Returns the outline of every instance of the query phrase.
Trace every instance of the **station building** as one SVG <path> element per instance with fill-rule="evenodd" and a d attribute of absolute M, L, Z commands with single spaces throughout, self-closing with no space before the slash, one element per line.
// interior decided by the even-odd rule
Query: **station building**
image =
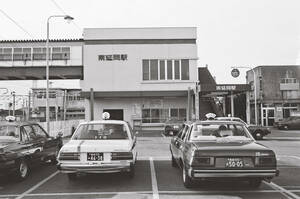
<path fill-rule="evenodd" d="M 196 39 L 197 35 L 196 28 L 190 27 L 185 28 L 124 28 L 102 29 L 84 29 L 84 50 L 84 78 L 81 82 L 81 86 L 84 96 L 88 98 L 86 106 L 87 116 L 96 119 L 101 118 L 102 112 L 109 112 L 113 119 L 121 119 L 146 126 L 154 126 L 165 121 L 168 117 L 176 117 L 179 119 L 186 119 L 192 110 L 188 110 L 188 100 L 192 101 L 188 95 L 188 88 L 194 88 L 198 79 L 197 74 L 197 48 Z M 90 115 L 90 89 L 93 89 L 93 109 L 94 113 Z"/>

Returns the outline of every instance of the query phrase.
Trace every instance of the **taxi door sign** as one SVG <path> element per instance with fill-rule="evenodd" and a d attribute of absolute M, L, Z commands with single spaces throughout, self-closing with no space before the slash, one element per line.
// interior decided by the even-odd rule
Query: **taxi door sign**
<path fill-rule="evenodd" d="M 240 75 L 240 71 L 236 68 L 235 68 L 233 69 L 232 69 L 231 73 L 232 77 L 236 78 L 237 77 Z"/>

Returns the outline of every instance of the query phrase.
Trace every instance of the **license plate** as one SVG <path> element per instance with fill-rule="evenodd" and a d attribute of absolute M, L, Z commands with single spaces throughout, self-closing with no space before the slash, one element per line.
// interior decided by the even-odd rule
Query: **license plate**
<path fill-rule="evenodd" d="M 103 161 L 103 153 L 87 153 L 87 160 L 90 161 Z"/>
<path fill-rule="evenodd" d="M 227 158 L 227 160 L 225 164 L 225 167 L 232 168 L 240 168 L 244 167 L 244 163 L 242 158 Z"/>

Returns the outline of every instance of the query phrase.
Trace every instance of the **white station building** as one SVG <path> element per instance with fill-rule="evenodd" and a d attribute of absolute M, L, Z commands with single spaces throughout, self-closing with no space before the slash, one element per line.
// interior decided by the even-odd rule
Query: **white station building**
<path fill-rule="evenodd" d="M 195 27 L 176 28 L 172 28 L 99 28 L 84 29 L 83 37 L 83 63 L 84 69 L 83 78 L 80 82 L 84 97 L 86 97 L 86 119 L 100 119 L 103 112 L 109 112 L 112 119 L 120 119 L 125 120 L 134 125 L 140 125 L 146 128 L 161 124 L 169 117 L 176 117 L 179 119 L 186 119 L 188 115 L 192 115 L 192 109 L 188 110 L 191 101 L 189 88 L 194 89 L 198 78 L 197 73 L 197 45 L 196 43 L 197 31 Z"/>

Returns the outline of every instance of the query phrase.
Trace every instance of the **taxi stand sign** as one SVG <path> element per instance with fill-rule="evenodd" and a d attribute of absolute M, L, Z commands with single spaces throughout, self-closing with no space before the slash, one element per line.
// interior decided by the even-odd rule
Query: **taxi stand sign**
<path fill-rule="evenodd" d="M 238 76 L 239 78 L 240 72 L 237 68 L 233 68 L 231 71 L 231 73 L 232 77 L 237 78 Z"/>
<path fill-rule="evenodd" d="M 105 120 L 109 120 L 110 116 L 111 115 L 107 112 L 103 112 L 102 115 L 102 119 Z"/>

